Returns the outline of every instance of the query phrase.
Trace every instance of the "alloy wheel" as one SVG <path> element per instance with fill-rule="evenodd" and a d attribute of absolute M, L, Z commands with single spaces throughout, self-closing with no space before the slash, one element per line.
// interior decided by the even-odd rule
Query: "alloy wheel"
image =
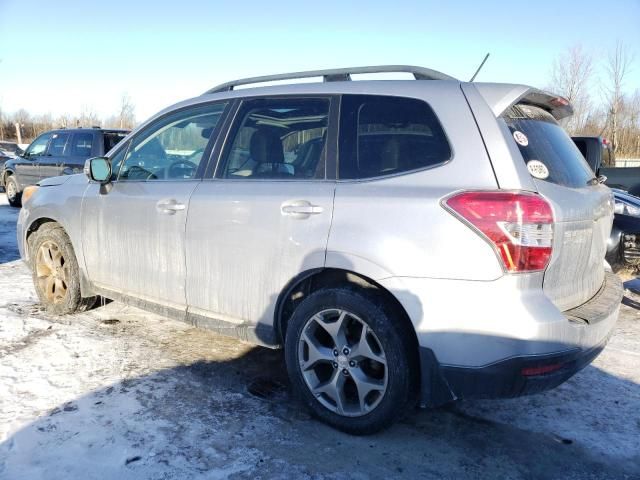
<path fill-rule="evenodd" d="M 69 267 L 62 252 L 57 244 L 52 241 L 48 240 L 41 244 L 37 252 L 35 261 L 36 267 L 36 274 L 38 286 L 44 294 L 48 302 L 54 304 L 58 303 L 64 300 L 66 296 L 70 278 Z"/>
<path fill-rule="evenodd" d="M 299 338 L 298 358 L 305 383 L 317 400 L 326 408 L 340 415 L 352 417 L 362 416 L 370 412 L 380 403 L 387 389 L 388 379 L 387 361 L 381 343 L 370 327 L 355 314 L 341 309 L 328 309 L 315 314 L 306 323 Z"/>

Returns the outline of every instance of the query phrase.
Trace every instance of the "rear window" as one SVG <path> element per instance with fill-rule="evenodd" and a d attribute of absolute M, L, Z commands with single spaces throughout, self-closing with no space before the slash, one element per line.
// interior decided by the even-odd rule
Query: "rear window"
<path fill-rule="evenodd" d="M 506 124 L 512 135 L 532 176 L 539 179 L 560 185 L 575 188 L 585 187 L 594 176 L 583 155 L 565 131 L 556 121 L 551 114 L 538 107 L 529 105 L 519 104 L 508 109 L 501 118 Z"/>
<path fill-rule="evenodd" d="M 423 101 L 415 99 L 396 97 L 357 95 L 345 95 L 342 100 L 341 109 L 339 169 L 339 179 L 361 179 L 395 174 L 442 164 L 451 158 L 451 149 L 441 126 L 431 107 Z"/>
<path fill-rule="evenodd" d="M 127 134 L 123 132 L 104 132 L 104 152 L 106 153 L 110 151 L 114 147 L 123 139 L 124 139 Z"/>

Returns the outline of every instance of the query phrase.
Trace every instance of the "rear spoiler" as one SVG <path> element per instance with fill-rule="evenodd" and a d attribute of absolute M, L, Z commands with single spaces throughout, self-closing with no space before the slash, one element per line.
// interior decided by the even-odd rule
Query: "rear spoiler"
<path fill-rule="evenodd" d="M 560 120 L 569 117 L 573 114 L 573 109 L 569 101 L 562 97 L 530 87 L 522 85 L 510 84 L 484 83 L 473 83 L 474 86 L 487 103 L 497 118 L 509 108 L 516 103 L 523 103 L 537 106 L 549 112 L 556 120 Z"/>

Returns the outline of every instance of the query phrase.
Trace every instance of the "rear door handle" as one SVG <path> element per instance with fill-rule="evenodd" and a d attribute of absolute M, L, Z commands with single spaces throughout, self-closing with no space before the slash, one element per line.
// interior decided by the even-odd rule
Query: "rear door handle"
<path fill-rule="evenodd" d="M 165 199 L 157 202 L 156 207 L 157 211 L 163 214 L 174 215 L 176 212 L 181 211 L 186 209 L 186 205 L 178 202 L 174 199 Z"/>
<path fill-rule="evenodd" d="M 290 201 L 286 202 L 281 205 L 281 211 L 282 215 L 289 216 L 296 218 L 307 218 L 311 215 L 321 214 L 324 210 L 323 207 L 316 205 L 311 204 L 311 202 L 304 200 L 297 200 L 295 201 Z"/>

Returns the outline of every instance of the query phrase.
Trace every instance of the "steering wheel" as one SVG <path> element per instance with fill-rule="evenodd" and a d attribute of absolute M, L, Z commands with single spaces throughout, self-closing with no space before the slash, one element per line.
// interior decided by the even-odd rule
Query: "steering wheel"
<path fill-rule="evenodd" d="M 133 179 L 152 180 L 157 179 L 157 176 L 152 172 L 141 167 L 137 165 L 134 165 L 130 167 L 126 176 L 127 179 Z"/>
<path fill-rule="evenodd" d="M 188 160 L 178 160 L 171 163 L 167 168 L 167 174 L 169 178 L 183 178 L 192 176 L 194 171 L 198 168 L 198 165 Z M 184 172 L 189 169 L 188 176 Z"/>

